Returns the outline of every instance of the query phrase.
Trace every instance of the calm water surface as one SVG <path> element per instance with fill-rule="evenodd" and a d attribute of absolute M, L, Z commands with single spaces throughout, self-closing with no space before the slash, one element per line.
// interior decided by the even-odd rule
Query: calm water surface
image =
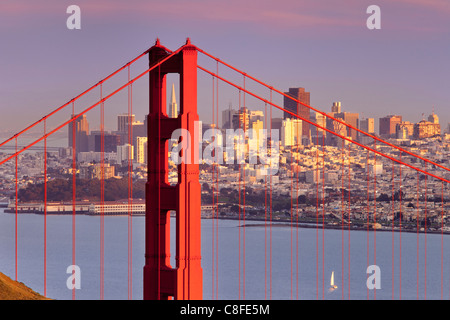
<path fill-rule="evenodd" d="M 448 299 L 450 291 L 450 237 L 446 235 L 405 233 L 328 230 L 313 228 L 270 227 L 264 225 L 239 229 L 240 221 L 218 220 L 218 230 L 212 220 L 202 220 L 202 256 L 204 299 L 214 299 L 218 293 L 218 299 L 416 299 Z M 105 254 L 104 285 L 104 299 L 128 299 L 128 234 L 129 220 L 132 220 L 132 299 L 142 299 L 142 271 L 144 263 L 144 216 L 134 217 L 104 217 Z M 72 299 L 72 291 L 66 287 L 67 267 L 72 265 L 73 246 L 72 239 L 72 216 L 48 215 L 47 220 L 47 296 L 56 299 Z M 76 291 L 76 299 L 100 299 L 100 217 L 77 215 L 75 221 L 75 264 L 81 268 L 81 289 Z M 18 215 L 18 260 L 17 269 L 18 279 L 40 293 L 44 293 L 44 215 Z M 15 279 L 15 214 L 4 213 L 0 210 L 0 271 Z M 367 290 L 367 266 L 374 264 L 380 267 L 381 290 Z M 334 270 L 336 290 L 329 292 L 330 277 Z M 213 235 L 219 237 L 218 247 L 213 241 Z M 218 252 L 218 268 L 214 261 Z"/>

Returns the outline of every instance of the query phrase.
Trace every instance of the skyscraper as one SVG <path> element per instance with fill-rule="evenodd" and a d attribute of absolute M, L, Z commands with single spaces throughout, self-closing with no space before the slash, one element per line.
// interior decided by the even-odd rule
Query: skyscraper
<path fill-rule="evenodd" d="M 298 145 L 302 144 L 300 133 L 302 131 L 303 121 L 299 119 L 289 119 L 289 118 L 282 121 L 282 126 L 280 131 L 281 145 L 284 147 Z"/>
<path fill-rule="evenodd" d="M 223 111 L 222 112 L 222 129 L 232 129 L 233 127 L 233 115 L 237 113 L 237 110 L 232 109 L 232 106 L 233 105 L 229 104 L 229 108 Z"/>
<path fill-rule="evenodd" d="M 439 118 L 434 112 L 433 110 L 433 112 L 430 116 L 429 114 L 428 121 L 434 124 L 439 124 Z"/>
<path fill-rule="evenodd" d="M 125 145 L 118 146 L 116 147 L 117 153 L 117 163 L 121 164 L 125 162 L 126 161 L 135 159 L 134 158 L 134 148 L 132 145 L 128 144 L 123 144 Z"/>
<path fill-rule="evenodd" d="M 332 109 L 331 111 L 334 113 L 340 113 L 341 111 L 341 102 L 333 102 Z"/>
<path fill-rule="evenodd" d="M 132 115 L 126 114 L 119 114 L 117 117 L 118 123 L 118 127 L 117 131 L 119 132 L 128 133 L 129 128 L 128 124 L 131 122 L 132 125 L 135 121 L 135 116 L 133 113 Z"/>
<path fill-rule="evenodd" d="M 169 117 L 173 118 L 177 118 L 178 116 L 178 107 L 177 105 L 175 91 L 174 84 L 172 84 L 172 93 L 170 107 L 169 105 L 170 109 Z"/>
<path fill-rule="evenodd" d="M 397 124 L 401 123 L 402 121 L 402 116 L 396 115 L 389 115 L 387 116 L 379 119 L 379 132 L 380 136 L 386 138 L 395 137 Z"/>
<path fill-rule="evenodd" d="M 117 152 L 117 146 L 122 145 L 123 143 L 119 134 L 104 131 L 102 136 L 102 131 L 92 131 L 89 140 L 90 140 L 89 145 L 89 151 L 98 152 L 102 152 L 102 143 L 103 145 L 103 152 Z M 103 135 L 103 140 L 102 138 Z"/>
<path fill-rule="evenodd" d="M 315 123 L 321 127 L 323 127 L 321 128 L 315 126 L 311 124 L 311 142 L 313 143 L 317 143 L 319 136 L 321 139 L 323 135 L 325 135 L 325 129 L 321 129 L 326 128 L 327 118 L 326 116 L 320 113 L 316 112 L 315 112 L 311 114 L 311 119 L 310 117 L 311 122 Z"/>
<path fill-rule="evenodd" d="M 250 113 L 248 109 L 244 107 L 241 107 L 239 111 L 237 113 L 233 114 L 232 123 L 232 127 L 234 130 L 239 129 L 246 131 L 249 129 L 250 123 Z"/>
<path fill-rule="evenodd" d="M 360 120 L 360 128 L 361 130 L 370 134 L 374 134 L 374 118 L 368 118 Z"/>
<path fill-rule="evenodd" d="M 75 129 L 75 146 L 77 153 L 82 152 L 87 152 L 89 148 L 88 140 L 89 132 L 89 125 L 85 113 L 69 124 L 68 131 L 68 146 L 73 148 L 73 135 Z M 72 115 L 72 119 L 76 117 L 76 115 Z"/>
<path fill-rule="evenodd" d="M 148 138 L 146 137 L 137 137 L 136 159 L 136 162 L 142 164 L 146 163 L 146 155 L 147 151 L 146 149 Z"/>
<path fill-rule="evenodd" d="M 335 118 L 343 120 L 345 123 L 355 128 L 359 128 L 359 114 L 357 113 L 342 112 L 340 113 L 336 113 L 334 116 Z M 358 140 L 358 131 L 350 128 L 351 127 L 347 127 L 347 131 L 346 136 L 352 139 L 353 140 Z"/>
<path fill-rule="evenodd" d="M 306 104 L 306 105 L 310 106 L 310 92 L 306 92 L 304 88 L 289 88 L 289 91 L 284 93 L 286 94 L 301 102 L 301 103 L 298 103 L 287 97 L 284 97 L 284 108 L 289 111 L 300 116 L 302 118 L 308 120 L 310 119 L 310 109 L 304 105 L 302 103 Z M 302 129 L 302 136 L 305 137 L 310 138 L 310 124 L 307 122 L 303 122 Z M 294 117 L 290 114 L 284 111 L 284 117 L 285 119 Z"/>

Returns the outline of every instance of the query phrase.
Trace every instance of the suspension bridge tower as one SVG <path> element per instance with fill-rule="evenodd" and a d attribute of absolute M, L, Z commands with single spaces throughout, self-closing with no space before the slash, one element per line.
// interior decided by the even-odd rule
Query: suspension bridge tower
<path fill-rule="evenodd" d="M 199 166 L 196 157 L 197 152 L 188 152 L 179 155 L 186 160 L 177 165 L 178 181 L 176 185 L 170 185 L 168 181 L 168 165 L 169 141 L 175 129 L 186 129 L 193 138 L 190 150 L 198 150 L 197 122 L 199 118 L 197 111 L 197 48 L 187 39 L 186 44 L 174 53 L 160 44 L 158 39 L 148 53 L 150 66 L 161 63 L 149 73 L 149 96 L 150 102 L 148 118 L 148 180 L 146 186 L 145 257 L 144 276 L 144 300 L 166 300 L 172 298 L 178 300 L 202 300 L 201 235 L 201 187 L 199 181 Z M 178 73 L 180 81 L 180 111 L 176 119 L 167 116 L 166 77 L 168 73 Z M 176 266 L 172 267 L 170 263 L 170 211 L 176 211 L 176 254 L 175 258 Z"/>

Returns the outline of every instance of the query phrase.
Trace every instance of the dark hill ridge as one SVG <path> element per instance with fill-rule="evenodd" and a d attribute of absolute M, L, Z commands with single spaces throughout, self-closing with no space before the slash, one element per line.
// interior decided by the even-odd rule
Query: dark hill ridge
<path fill-rule="evenodd" d="M 7 276 L 1 273 L 0 274 L 0 300 L 50 300 L 29 288 L 22 283 L 15 281 L 11 279 Z"/>

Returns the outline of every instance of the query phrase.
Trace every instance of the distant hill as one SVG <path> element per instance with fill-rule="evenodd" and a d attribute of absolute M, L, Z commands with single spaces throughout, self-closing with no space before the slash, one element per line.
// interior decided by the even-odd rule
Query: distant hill
<path fill-rule="evenodd" d="M 29 288 L 22 283 L 15 281 L 11 279 L 7 276 L 1 273 L 0 274 L 0 300 L 50 300 Z"/>

